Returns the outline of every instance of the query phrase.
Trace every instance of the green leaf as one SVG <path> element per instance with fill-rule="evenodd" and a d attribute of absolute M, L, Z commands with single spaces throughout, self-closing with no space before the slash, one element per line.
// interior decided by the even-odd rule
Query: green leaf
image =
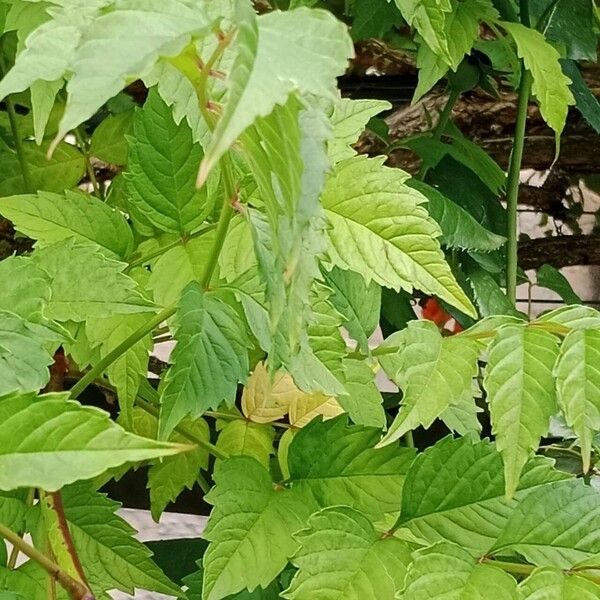
<path fill-rule="evenodd" d="M 241 592 L 228 596 L 226 600 L 279 600 L 279 595 L 280 587 L 276 579 L 267 588 L 257 587 L 254 591 L 242 590 Z M 187 587 L 186 596 L 187 600 L 202 600 L 204 570 L 200 568 L 201 569 L 185 577 L 183 581 Z M 201 567 L 200 560 L 197 565 Z"/>
<path fill-rule="evenodd" d="M 376 531 L 371 522 L 363 515 L 352 508 L 340 506 L 323 510 L 309 517 L 307 528 L 295 535 L 301 546 L 292 559 L 292 563 L 299 568 L 287 590 L 281 596 L 289 599 L 318 598 L 353 600 L 394 600 L 396 591 L 395 578 L 401 580 L 411 559 L 408 545 L 393 537 L 384 537 Z"/>
<path fill-rule="evenodd" d="M 258 586 L 267 587 L 286 565 L 288 559 L 300 545 L 291 535 L 303 528 L 309 516 L 316 507 L 310 499 L 298 494 L 296 490 L 274 485 L 267 471 L 253 458 L 241 456 L 231 458 L 218 464 L 214 474 L 216 485 L 205 498 L 214 507 L 203 536 L 211 542 L 204 556 L 204 600 L 217 600 L 246 588 L 252 591 Z"/>
<path fill-rule="evenodd" d="M 231 456 L 242 455 L 253 457 L 266 468 L 269 469 L 270 458 L 274 453 L 273 445 L 275 434 L 274 428 L 268 425 L 255 423 L 242 419 L 236 419 L 226 424 L 220 433 L 216 444 L 218 448 Z"/>
<path fill-rule="evenodd" d="M 150 1 L 127 0 L 120 3 L 116 10 L 108 11 L 94 18 L 91 27 L 86 31 L 68 64 L 68 70 L 73 73 L 67 85 L 68 100 L 58 133 L 59 138 L 90 117 L 109 99 L 117 93 L 130 81 L 147 72 L 161 56 L 173 56 L 179 53 L 188 43 L 192 35 L 204 35 L 212 24 L 207 9 L 199 10 L 197 5 L 193 7 L 184 0 Z M 102 54 L 103 60 L 98 65 L 96 58 Z M 48 57 L 39 57 L 43 62 L 47 63 Z M 59 45 L 58 56 L 62 54 Z M 11 90 L 2 89 L 6 94 Z"/>
<path fill-rule="evenodd" d="M 49 351 L 48 345 L 51 341 L 56 348 L 61 336 L 41 325 L 29 322 L 17 315 L 0 309 L 0 396 L 14 391 L 36 391 L 42 388 L 48 383 L 50 376 L 48 368 L 54 361 L 52 355 L 54 350 Z"/>
<path fill-rule="evenodd" d="M 285 106 L 276 108 L 267 118 L 259 119 L 244 135 L 242 141 L 265 208 L 265 214 L 249 208 L 246 212 L 251 228 L 258 267 L 266 286 L 271 331 L 270 364 L 274 369 L 287 365 L 300 386 L 296 369 L 292 364 L 302 353 L 312 358 L 304 331 L 314 309 L 313 303 L 307 301 L 314 280 L 321 278 L 317 257 L 326 251 L 325 219 L 319 199 L 329 166 L 326 154 L 326 142 L 330 135 L 330 125 L 322 111 L 315 108 L 303 109 L 296 96 L 291 96 Z M 327 371 L 322 369 L 321 379 L 328 379 Z M 336 393 L 331 387 L 326 391 Z"/>
<path fill-rule="evenodd" d="M 340 268 L 353 270 L 381 285 L 410 292 L 415 288 L 436 295 L 471 316 L 476 316 L 472 305 L 455 280 L 443 256 L 437 239 L 441 232 L 424 207 L 425 198 L 405 184 L 409 176 L 398 169 L 383 167 L 383 157 L 371 159 L 362 156 L 344 161 L 337 166 L 323 193 L 322 201 L 332 227 L 328 231 L 330 242 L 329 254 L 332 262 Z"/>
<path fill-rule="evenodd" d="M 521 314 L 509 299 L 492 274 L 474 261 L 470 260 L 463 265 L 468 281 L 472 288 L 476 303 L 482 316 L 487 317 L 495 315 L 503 315 L 520 316 Z"/>
<path fill-rule="evenodd" d="M 67 400 L 69 394 L 48 394 L 40 396 L 31 393 L 5 396 L 0 401 L 0 490 L 9 490 L 21 487 L 38 487 L 51 491 L 80 479 L 87 479 L 100 474 L 110 468 L 129 462 L 170 455 L 190 449 L 189 446 L 157 442 L 129 434 L 109 419 L 109 414 L 94 407 L 84 407 L 74 401 Z"/>
<path fill-rule="evenodd" d="M 201 236 L 191 239 L 184 244 L 180 244 L 168 250 L 158 258 L 154 264 L 148 283 L 148 287 L 153 293 L 154 301 L 163 306 L 168 306 L 177 302 L 183 290 L 189 282 L 201 280 L 205 270 L 207 261 L 214 244 L 214 229 Z"/>
<path fill-rule="evenodd" d="M 575 104 L 575 100 L 569 89 L 570 79 L 563 74 L 559 61 L 560 55 L 545 39 L 541 33 L 517 23 L 501 22 L 502 26 L 513 38 L 516 44 L 519 57 L 523 59 L 525 66 L 531 73 L 533 78 L 532 91 L 539 103 L 542 116 L 548 125 L 559 135 L 562 131 L 565 124 L 569 105 Z"/>
<path fill-rule="evenodd" d="M 516 580 L 507 573 L 491 565 L 478 563 L 471 555 L 459 546 L 445 542 L 440 542 L 430 547 L 418 551 L 408 570 L 404 592 L 398 597 L 404 600 L 485 600 L 492 598 L 499 600 L 517 600 Z"/>
<path fill-rule="evenodd" d="M 0 261 L 0 280 L 2 284 L 0 291 L 0 310 L 11 312 L 27 320 L 39 322 L 42 318 L 43 310 L 50 299 L 51 293 L 50 285 L 47 275 L 30 257 L 12 256 Z"/>
<path fill-rule="evenodd" d="M 328 144 L 328 154 L 333 163 L 357 155 L 356 151 L 351 147 L 359 138 L 365 127 L 370 119 L 381 112 L 391 108 L 391 104 L 386 101 L 378 100 L 341 98 L 334 106 L 330 120 L 333 127 L 333 137 Z M 352 30 L 354 35 L 356 24 L 355 20 Z M 355 6 L 365 4 L 360 2 L 355 2 Z M 386 4 L 388 0 L 383 0 L 380 4 Z"/>
<path fill-rule="evenodd" d="M 8 600 L 47 600 L 48 596 L 48 574 L 34 560 L 29 560 L 14 570 L 0 569 L 0 587 L 6 587 L 10 590 L 15 590 L 16 595 L 14 598 L 9 596 Z M 60 586 L 57 586 L 57 600 L 68 600 L 68 596 Z M 2 597 L 0 591 L 0 600 Z"/>
<path fill-rule="evenodd" d="M 551 323 L 556 323 L 572 329 L 577 329 L 600 328 L 600 312 L 590 306 L 574 305 L 557 308 L 542 315 L 534 322 Z"/>
<path fill-rule="evenodd" d="M 420 425 L 427 429 L 450 406 L 459 402 L 472 395 L 473 381 L 478 372 L 478 360 L 479 349 L 476 342 L 463 336 L 442 337 L 439 329 L 433 322 L 420 320 L 409 323 L 408 327 L 400 333 L 400 344 L 403 348 L 395 355 L 382 356 L 379 361 L 387 374 L 403 391 L 402 404 L 398 415 L 379 444 L 384 445 L 393 443 L 409 431 Z"/>
<path fill-rule="evenodd" d="M 328 272 L 324 273 L 326 282 L 333 292 L 330 297 L 331 302 L 344 319 L 344 326 L 352 337 L 358 342 L 361 352 L 369 353 L 368 338 L 374 333 L 379 321 L 379 312 L 381 301 L 381 288 L 373 282 L 367 283 L 360 275 L 352 271 L 345 271 L 335 268 Z"/>
<path fill-rule="evenodd" d="M 175 123 L 179 124 L 185 118 L 192 131 L 193 139 L 204 147 L 210 131 L 202 116 L 198 103 L 197 93 L 193 83 L 173 64 L 169 62 L 158 62 L 150 72 L 142 78 L 148 89 L 154 86 L 167 105 L 171 106 Z"/>
<path fill-rule="evenodd" d="M 473 397 L 473 392 L 458 401 L 450 405 L 440 414 L 439 419 L 447 426 L 450 431 L 455 432 L 462 436 L 466 435 L 471 432 L 479 434 L 482 428 L 477 415 L 484 411 L 477 404 Z"/>
<path fill-rule="evenodd" d="M 33 83 L 30 88 L 34 135 L 36 143 L 40 145 L 43 141 L 46 128 L 51 117 L 57 96 L 65 81 L 61 78 L 55 81 L 49 81 L 39 80 Z"/>
<path fill-rule="evenodd" d="M 416 179 L 410 179 L 405 183 L 410 187 L 417 190 L 427 198 L 428 202 L 427 209 L 430 215 L 439 225 L 442 231 L 440 242 L 448 248 L 454 248 L 486 252 L 499 249 L 505 242 L 507 238 L 493 233 L 484 227 L 469 213 L 463 208 L 445 196 L 437 189 Z"/>
<path fill-rule="evenodd" d="M 451 10 L 445 15 L 444 24 L 444 36 L 447 42 L 448 54 L 450 61 L 445 57 L 434 51 L 425 42 L 419 45 L 417 56 L 417 62 L 419 81 L 413 99 L 413 103 L 417 101 L 434 86 L 447 71 L 449 67 L 455 72 L 465 55 L 470 53 L 475 40 L 479 37 L 479 23 L 484 20 L 495 21 L 499 15 L 488 0 L 467 0 L 463 2 L 453 2 Z"/>
<path fill-rule="evenodd" d="M 450 0 L 395 0 L 397 6 L 408 24 L 414 27 L 430 48 L 432 52 L 440 57 L 449 64 L 452 60 L 449 51 L 445 28 L 445 22 L 453 8 Z"/>
<path fill-rule="evenodd" d="M 557 293 L 563 300 L 567 304 L 581 304 L 581 298 L 576 294 L 565 276 L 561 274 L 559 270 L 548 264 L 544 264 L 537 270 L 537 284 L 542 287 L 549 289 Z"/>
<path fill-rule="evenodd" d="M 62 492 L 65 515 L 73 537 L 73 541 L 92 589 L 103 590 L 114 589 L 133 594 L 135 589 L 142 589 L 172 595 L 178 595 L 181 589 L 168 579 L 151 559 L 152 552 L 143 544 L 132 537 L 136 532 L 127 522 L 115 513 L 120 504 L 93 490 L 86 481 L 65 488 Z"/>
<path fill-rule="evenodd" d="M 484 380 L 497 447 L 503 459 L 506 479 L 506 494 L 509 499 L 516 490 L 521 472 L 531 453 L 538 448 L 541 436 L 547 433 L 550 419 L 556 412 L 556 401 L 553 375 L 552 371 L 558 355 L 558 339 L 548 332 L 527 327 L 510 325 L 500 329 L 490 348 Z"/>
<path fill-rule="evenodd" d="M 508 520 L 502 533 L 491 551 L 498 555 L 505 555 L 508 550 L 520 553 L 530 562 L 539 566 L 551 565 L 567 569 L 600 552 L 600 531 L 595 525 L 600 517 L 600 493 L 580 480 L 568 480 L 551 483 L 535 490 L 520 503 Z"/>
<path fill-rule="evenodd" d="M 85 158 L 75 147 L 65 143 L 58 145 L 50 159 L 47 158 L 48 146 L 47 142 L 38 147 L 35 142 L 23 141 L 25 159 L 29 166 L 33 189 L 38 191 L 42 190 L 50 192 L 63 193 L 65 189 L 71 188 L 77 185 L 85 172 Z M 0 152 L 0 196 L 8 196 L 16 194 L 22 194 L 32 191 L 27 189 L 24 183 L 20 164 L 16 153 L 11 150 L 5 149 Z"/>
<path fill-rule="evenodd" d="M 110 382 L 116 387 L 121 414 L 125 424 L 129 429 L 132 424 L 132 410 L 139 388 L 141 377 L 146 377 L 148 370 L 148 356 L 153 347 L 152 335 L 148 334 L 132 346 L 111 364 L 106 371 Z M 86 334 L 92 346 L 100 346 L 100 358 L 103 358 L 112 351 L 132 334 L 137 331 L 147 323 L 148 319 L 147 314 L 138 314 L 116 315 L 102 319 L 89 318 L 86 323 Z"/>
<path fill-rule="evenodd" d="M 376 427 L 382 429 L 386 423 L 386 416 L 382 404 L 383 399 L 374 379 L 374 373 L 372 369 L 366 362 L 354 359 L 348 358 L 343 360 L 343 384 L 347 393 L 337 396 L 338 402 L 354 423 L 370 427 Z"/>
<path fill-rule="evenodd" d="M 574 330 L 566 336 L 561 347 L 560 354 L 554 370 L 559 405 L 565 417 L 567 424 L 574 430 L 577 435 L 582 455 L 584 472 L 588 471 L 590 464 L 590 456 L 594 436 L 600 429 L 600 330 Z"/>
<path fill-rule="evenodd" d="M 447 124 L 445 134 L 451 138 L 451 143 L 442 142 L 427 135 L 419 135 L 402 142 L 403 145 L 411 149 L 422 157 L 425 164 L 430 167 L 436 166 L 447 154 L 469 169 L 493 192 L 497 195 L 503 188 L 507 178 L 497 163 L 480 147 L 463 136 L 459 129 Z"/>
<path fill-rule="evenodd" d="M 513 500 L 506 502 L 504 495 L 505 485 L 501 458 L 493 444 L 468 437 L 455 439 L 449 436 L 419 454 L 407 474 L 403 491 L 401 516 L 399 523 L 418 538 L 430 543 L 444 540 L 457 544 L 470 552 L 474 556 L 481 556 L 487 553 L 504 528 L 507 520 L 520 501 L 537 488 L 545 489 L 547 483 L 568 478 L 565 474 L 552 469 L 552 461 L 539 457 L 532 458 L 526 466 Z M 474 479 L 473 473 L 481 475 Z"/>
<path fill-rule="evenodd" d="M 116 165 L 122 166 L 127 164 L 128 148 L 128 143 L 125 136 L 131 133 L 134 112 L 130 110 L 124 112 L 109 116 L 102 121 L 92 134 L 89 152 L 91 155 L 103 161 Z"/>
<path fill-rule="evenodd" d="M 594 3 L 590 0 L 532 0 L 529 8 L 531 21 L 537 29 L 541 29 L 547 39 L 565 46 L 567 58 L 575 60 L 587 60 L 595 62 L 597 58 L 597 37 L 593 28 L 594 14 Z"/>
<path fill-rule="evenodd" d="M 148 487 L 150 491 L 150 508 L 153 519 L 158 522 L 168 503 L 175 501 L 184 489 L 191 489 L 196 482 L 200 471 L 208 469 L 209 455 L 205 448 L 198 447 L 190 451 L 162 458 L 152 464 L 148 472 Z M 133 432 L 141 436 L 156 440 L 158 428 L 158 421 L 156 417 L 136 406 L 132 413 Z M 208 425 L 203 419 L 186 422 L 186 430 L 192 432 L 199 439 L 210 441 L 210 433 Z M 175 432 L 170 435 L 169 441 L 175 443 L 189 443 L 188 439 Z"/>
<path fill-rule="evenodd" d="M 106 250 L 109 256 L 124 258 L 130 253 L 133 247 L 133 234 L 124 216 L 96 198 L 79 191 L 65 191 L 64 196 L 48 192 L 40 192 L 36 195 L 22 195 L 0 198 L 0 214 L 11 221 L 17 230 L 38 242 L 37 247 L 47 246 L 71 237 L 80 242 L 92 242 Z"/>
<path fill-rule="evenodd" d="M 237 53 L 228 80 L 228 93 L 224 108 L 201 165 L 199 180 L 203 181 L 222 155 L 257 118 L 267 116 L 276 105 L 285 103 L 292 91 L 337 100 L 336 77 L 344 73 L 349 58 L 353 56 L 352 42 L 344 25 L 329 12 L 302 8 L 285 12 L 275 11 L 256 17 L 252 4 L 240 3 L 236 20 L 238 28 L 236 39 Z"/>
<path fill-rule="evenodd" d="M 13 530 L 18 531 L 24 530 L 25 521 L 29 507 L 26 501 L 27 497 L 27 491 L 22 489 L 11 492 L 0 492 L 0 522 Z"/>
<path fill-rule="evenodd" d="M 594 600 L 600 597 L 600 586 L 586 578 L 576 573 L 568 573 L 553 567 L 544 567 L 535 570 L 530 576 L 518 585 L 518 600 Z"/>
<path fill-rule="evenodd" d="M 356 41 L 364 40 L 372 38 L 380 39 L 396 25 L 403 22 L 394 3 L 387 0 L 376 0 L 372 2 L 365 3 L 360 0 L 351 0 L 350 4 L 350 15 L 353 17 L 351 31 L 352 38 Z"/>
<path fill-rule="evenodd" d="M 47 317 L 59 321 L 84 321 L 93 317 L 103 318 L 116 314 L 124 314 L 153 311 L 152 305 L 140 295 L 135 282 L 122 272 L 127 264 L 105 257 L 95 245 L 79 245 L 71 238 L 44 248 L 36 249 L 32 256 L 38 266 L 48 274 L 51 283 L 52 295 L 45 313 Z"/>
<path fill-rule="evenodd" d="M 205 296 L 199 284 L 191 283 L 183 291 L 176 316 L 175 337 L 177 344 L 171 356 L 172 365 L 161 382 L 161 405 L 159 429 L 159 438 L 166 439 L 173 429 L 185 416 L 191 415 L 194 419 L 210 408 L 217 409 L 223 400 L 230 404 L 234 401 L 238 382 L 243 383 L 246 379 L 249 369 L 247 350 L 249 343 L 239 316 L 230 306 L 213 297 Z"/>
<path fill-rule="evenodd" d="M 185 120 L 176 125 L 170 108 L 162 99 L 157 91 L 152 89 L 142 109 L 137 109 L 133 124 L 133 135 L 129 138 L 129 151 L 128 168 L 125 176 L 129 193 L 127 200 L 128 208 L 137 216 L 160 230 L 182 234 L 190 231 L 202 223 L 210 209 L 206 188 L 198 191 L 195 186 L 195 176 L 202 154 L 202 147 L 193 141 L 191 130 Z"/>
<path fill-rule="evenodd" d="M 499 201 L 498 195 L 492 192 L 472 170 L 466 167 L 449 155 L 446 155 L 437 166 L 428 172 L 427 180 L 448 198 L 471 214 L 482 226 L 496 234 L 503 235 L 507 232 L 507 221 L 506 210 Z"/>
<path fill-rule="evenodd" d="M 570 88 L 575 98 L 576 107 L 587 122 L 597 133 L 600 133 L 600 103 L 593 93 L 584 79 L 576 63 L 570 60 L 561 60 L 562 70 L 572 81 Z"/>
<path fill-rule="evenodd" d="M 406 472 L 414 456 L 412 449 L 396 447 L 373 448 L 381 435 L 378 429 L 359 426 L 347 426 L 345 415 L 325 421 L 317 417 L 296 434 L 289 449 L 288 462 L 290 476 L 294 489 L 313 499 L 321 508 L 340 504 L 349 505 L 373 518 L 381 517 L 384 513 L 397 512 L 400 507 L 400 498 Z"/>

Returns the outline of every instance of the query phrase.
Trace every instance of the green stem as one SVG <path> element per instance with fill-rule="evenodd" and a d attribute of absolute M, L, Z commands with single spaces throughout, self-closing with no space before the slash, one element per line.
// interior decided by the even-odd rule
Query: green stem
<path fill-rule="evenodd" d="M 232 219 L 234 212 L 232 205 L 236 198 L 237 194 L 235 187 L 233 176 L 233 168 L 228 155 L 225 155 L 220 162 L 225 191 L 225 195 L 223 204 L 217 225 L 215 239 L 212 249 L 205 266 L 205 269 L 200 282 L 204 289 L 208 289 L 218 261 L 219 256 L 223 247 L 231 219 Z"/>
<path fill-rule="evenodd" d="M 233 37 L 233 31 L 222 37 L 211 55 L 207 61 L 202 67 L 196 86 L 197 94 L 199 102 L 199 107 L 202 115 L 211 131 L 215 128 L 216 116 L 211 113 L 209 109 L 209 104 L 207 86 L 209 77 L 212 69 L 220 58 Z"/>
<path fill-rule="evenodd" d="M 211 223 L 203 226 L 192 232 L 185 238 L 180 238 L 145 255 L 135 260 L 131 261 L 127 269 L 129 269 L 146 264 L 153 259 L 165 253 L 173 248 L 186 243 L 190 240 L 200 237 L 217 227 L 217 223 Z"/>
<path fill-rule="evenodd" d="M 176 306 L 172 306 L 164 309 L 133 333 L 103 358 L 78 381 L 71 389 L 70 394 L 71 398 L 75 399 L 98 377 L 115 361 L 130 348 L 145 336 L 153 331 L 158 325 L 172 316 L 176 311 Z"/>
<path fill-rule="evenodd" d="M 460 97 L 460 92 L 456 90 L 451 90 L 447 101 L 440 114 L 438 122 L 433 131 L 432 139 L 438 142 L 440 141 L 451 117 L 453 108 Z M 430 168 L 423 163 L 417 177 L 419 180 L 424 180 L 426 175 Z"/>
<path fill-rule="evenodd" d="M 536 567 L 532 565 L 520 563 L 514 563 L 506 561 L 501 561 L 489 558 L 485 558 L 480 562 L 494 566 L 503 570 L 507 572 L 516 574 L 527 575 L 531 574 Z"/>
<path fill-rule="evenodd" d="M 20 133 L 17 117 L 12 99 L 9 94 L 5 99 L 9 122 L 17 156 L 20 166 L 24 187 L 27 193 L 35 193 L 33 181 L 25 153 L 22 137 Z M 6 64 L 0 48 L 0 75 L 4 76 L 6 72 Z"/>
<path fill-rule="evenodd" d="M 491 558 L 484 558 L 481 562 L 494 566 L 510 573 L 527 576 L 531 574 L 537 567 L 533 565 L 496 560 Z M 579 576 L 583 577 L 596 584 L 600 584 L 600 576 L 575 568 L 571 570 L 564 570 L 568 574 L 576 571 Z M 591 569 L 591 567 L 583 567 L 586 568 Z"/>
<path fill-rule="evenodd" d="M 175 431 L 190 441 L 206 450 L 215 457 L 224 460 L 229 459 L 229 454 L 220 449 L 216 446 L 198 436 L 181 422 L 180 424 L 175 427 Z M 160 413 L 159 408 L 148 402 L 137 397 L 135 401 L 136 406 L 141 407 L 144 411 L 158 419 Z"/>
<path fill-rule="evenodd" d="M 508 218 L 507 231 L 506 287 L 507 296 L 511 303 L 516 304 L 516 295 L 518 260 L 518 215 L 517 211 L 521 169 L 523 154 L 527 115 L 532 78 L 531 73 L 525 69 L 524 65 L 521 65 L 521 79 L 519 87 L 519 97 L 513 147 L 510 158 L 506 194 Z"/>
<path fill-rule="evenodd" d="M 17 548 L 22 553 L 32 560 L 36 562 L 48 573 L 59 582 L 62 587 L 67 591 L 73 600 L 95 600 L 89 589 L 62 570 L 60 566 L 51 560 L 44 554 L 23 540 L 20 536 L 4 525 L 0 523 L 0 536 Z"/>
<path fill-rule="evenodd" d="M 91 163 L 87 145 L 82 135 L 80 127 L 76 127 L 73 132 L 79 147 L 84 157 L 87 173 L 94 190 L 94 194 L 101 200 L 104 200 L 104 195 L 96 177 L 94 169 Z"/>

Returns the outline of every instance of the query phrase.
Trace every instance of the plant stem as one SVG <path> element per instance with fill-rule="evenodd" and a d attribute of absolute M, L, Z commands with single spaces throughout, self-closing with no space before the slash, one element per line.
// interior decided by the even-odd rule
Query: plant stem
<path fill-rule="evenodd" d="M 101 200 L 104 200 L 104 196 L 97 179 L 95 173 L 93 166 L 91 163 L 87 145 L 81 132 L 81 128 L 77 126 L 73 131 L 75 138 L 84 157 L 87 173 L 94 190 L 94 194 Z"/>
<path fill-rule="evenodd" d="M 519 87 L 519 95 L 513 148 L 510 157 L 506 196 L 508 217 L 507 232 L 506 291 L 508 299 L 514 304 L 516 303 L 516 295 L 518 260 L 518 215 L 517 211 L 521 168 L 522 162 L 527 115 L 532 77 L 522 63 L 521 68 L 521 79 Z"/>
<path fill-rule="evenodd" d="M 212 276 L 217 265 L 218 259 L 224 244 L 231 219 L 234 213 L 232 203 L 237 199 L 237 193 L 233 178 L 233 168 L 229 156 L 225 154 L 220 162 L 225 191 L 225 195 L 223 204 L 217 225 L 215 240 L 210 254 L 205 265 L 205 269 L 200 282 L 204 290 L 208 289 Z"/>
<path fill-rule="evenodd" d="M 198 436 L 183 424 L 181 423 L 174 428 L 174 430 L 181 435 L 200 447 L 201 447 L 217 458 L 224 460 L 229 458 L 229 454 L 220 449 L 210 442 Z M 135 404 L 151 415 L 158 419 L 159 417 L 159 408 L 148 402 L 138 397 L 135 399 Z"/>
<path fill-rule="evenodd" d="M 31 174 L 25 153 L 23 142 L 20 132 L 16 113 L 12 99 L 9 94 L 5 100 L 11 131 L 20 168 L 25 190 L 28 193 L 35 193 L 35 191 Z M 6 64 L 2 52 L 0 52 L 0 75 L 3 77 L 6 72 Z"/>
<path fill-rule="evenodd" d="M 164 309 L 133 333 L 103 358 L 78 381 L 71 389 L 70 394 L 71 398 L 75 399 L 98 377 L 103 373 L 105 369 L 109 366 L 130 348 L 164 321 L 171 317 L 176 311 L 176 306 L 172 306 Z"/>
<path fill-rule="evenodd" d="M 62 570 L 60 566 L 51 560 L 44 554 L 23 540 L 20 536 L 4 525 L 0 523 L 0 537 L 2 537 L 30 559 L 36 562 L 48 573 L 57 580 L 60 584 L 69 594 L 73 600 L 94 600 L 94 596 L 89 589 Z"/>
<path fill-rule="evenodd" d="M 507 572 L 526 576 L 531 574 L 537 567 L 533 565 L 496 560 L 491 558 L 484 558 L 481 562 L 501 569 Z M 600 576 L 575 568 L 571 570 L 565 570 L 566 574 L 576 571 L 578 575 L 587 579 L 597 584 L 600 584 Z M 591 569 L 594 567 L 583 567 L 586 568 Z"/>
<path fill-rule="evenodd" d="M 144 265 L 153 259 L 180 245 L 187 243 L 189 240 L 197 238 L 211 231 L 217 227 L 217 223 L 211 223 L 202 226 L 189 234 L 186 238 L 179 238 L 170 243 L 163 246 L 150 253 L 130 262 L 127 268 L 127 270 L 135 267 Z"/>

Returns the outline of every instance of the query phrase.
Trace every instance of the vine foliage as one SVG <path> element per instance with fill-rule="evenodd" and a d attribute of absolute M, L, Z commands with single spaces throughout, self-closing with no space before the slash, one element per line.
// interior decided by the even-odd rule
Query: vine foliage
<path fill-rule="evenodd" d="M 528 277 L 517 265 L 516 209 L 528 105 L 534 101 L 559 142 L 571 105 L 594 123 L 600 107 L 579 75 L 577 61 L 596 59 L 596 7 L 589 0 L 408 0 L 330 3 L 301 0 L 256 7 L 248 0 L 4 0 L 0 5 L 2 36 L 0 214 L 31 247 L 0 262 L 0 537 L 0 596 L 3 600 L 98 599 L 139 589 L 195 600 L 288 598 L 293 600 L 572 599 L 600 597 L 600 499 L 595 471 L 600 427 L 600 312 L 583 305 L 562 275 L 547 264 L 536 281 L 562 294 L 566 305 L 532 319 L 515 307 L 515 287 Z M 354 147 L 365 128 L 385 141 L 386 100 L 340 98 L 338 83 L 354 55 L 353 39 L 380 38 L 414 53 L 419 75 L 414 100 L 447 84 L 448 102 L 430 131 L 397 142 L 423 159 L 418 177 L 385 165 L 385 156 L 358 155 Z M 154 520 L 188 488 L 213 507 L 200 545 L 178 541 L 179 567 L 138 540 L 102 487 L 143 466 Z M 451 122 L 453 104 L 477 86 L 492 93 L 497 86 L 513 86 L 520 94 L 514 148 L 508 174 Z M 158 378 L 148 378 L 150 352 L 164 341 L 175 345 Z M 382 395 L 375 380 L 381 371 L 400 392 Z M 116 402 L 112 409 L 93 406 L 94 388 Z M 385 333 L 381 344 L 371 342 L 379 324 Z M 183 568 L 192 547 L 194 567 Z M 421 298 L 423 319 L 412 310 Z"/>

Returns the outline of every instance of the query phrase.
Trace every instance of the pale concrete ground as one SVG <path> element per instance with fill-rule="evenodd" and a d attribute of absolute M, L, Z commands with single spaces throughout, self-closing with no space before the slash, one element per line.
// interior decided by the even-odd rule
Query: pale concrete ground
<path fill-rule="evenodd" d="M 202 516 L 185 514 L 169 513 L 163 513 L 159 524 L 155 523 L 151 517 L 149 511 L 130 509 L 120 509 L 119 514 L 126 520 L 139 532 L 137 536 L 141 541 L 166 540 L 171 539 L 194 538 L 200 537 L 205 526 L 207 518 Z M 112 592 L 113 600 L 166 600 L 170 597 L 161 594 L 148 592 L 138 592 L 135 597 L 118 592 Z"/>

